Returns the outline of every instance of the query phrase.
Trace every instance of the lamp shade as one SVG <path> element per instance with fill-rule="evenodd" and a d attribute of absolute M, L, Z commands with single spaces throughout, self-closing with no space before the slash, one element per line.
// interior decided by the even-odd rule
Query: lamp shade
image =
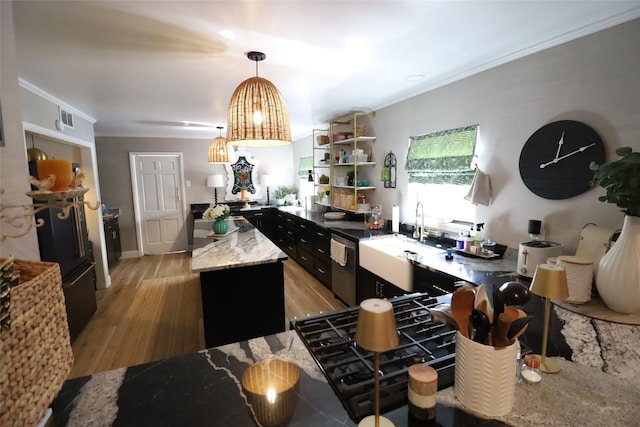
<path fill-rule="evenodd" d="M 264 174 L 260 176 L 260 183 L 264 186 L 269 186 L 273 184 L 273 177 L 270 175 L 268 174 Z"/>
<path fill-rule="evenodd" d="M 541 264 L 537 266 L 530 288 L 530 291 L 536 295 L 548 298 L 563 299 L 569 296 L 566 270 L 562 267 L 550 264 Z"/>
<path fill-rule="evenodd" d="M 212 140 L 209 147 L 208 152 L 208 163 L 226 163 L 230 162 L 228 146 L 227 141 L 224 137 L 220 136 Z"/>
<path fill-rule="evenodd" d="M 218 175 L 208 175 L 207 178 L 207 187 L 213 188 L 222 187 L 224 186 L 224 180 L 223 175 L 222 175 L 216 174 Z"/>
<path fill-rule="evenodd" d="M 394 348 L 398 345 L 399 341 L 398 333 L 396 327 L 395 318 L 392 304 L 386 300 L 375 298 L 363 300 L 360 307 L 355 338 L 358 345 L 365 349 L 376 352 L 383 352 L 388 351 Z"/>

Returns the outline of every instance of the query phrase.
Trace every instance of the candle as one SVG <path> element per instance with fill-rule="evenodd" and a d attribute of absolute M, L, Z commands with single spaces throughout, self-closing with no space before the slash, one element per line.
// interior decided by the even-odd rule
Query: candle
<path fill-rule="evenodd" d="M 55 175 L 56 178 L 54 186 L 49 190 L 54 191 L 65 191 L 69 190 L 69 185 L 73 178 L 73 174 L 71 162 L 69 160 L 55 159 L 49 159 L 45 160 L 41 160 L 37 161 L 38 179 L 44 179 L 50 175 Z"/>
<path fill-rule="evenodd" d="M 408 386 L 408 408 L 410 415 L 419 420 L 424 421 L 430 421 L 436 419 L 436 398 L 438 374 L 436 370 L 425 363 L 411 365 L 408 370 L 409 381 Z"/>

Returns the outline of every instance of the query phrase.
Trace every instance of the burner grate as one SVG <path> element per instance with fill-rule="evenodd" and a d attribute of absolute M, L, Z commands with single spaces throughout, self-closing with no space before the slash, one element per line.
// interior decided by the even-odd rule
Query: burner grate
<path fill-rule="evenodd" d="M 393 350 L 380 354 L 380 397 L 381 413 L 406 404 L 407 398 L 407 371 L 409 366 L 416 363 L 427 363 L 439 372 L 438 389 L 453 385 L 455 354 L 455 329 L 438 322 L 430 315 L 429 307 L 439 304 L 437 300 L 425 293 L 415 293 L 390 299 L 393 305 L 399 337 L 399 345 Z M 374 398 L 373 353 L 358 346 L 354 339 L 356 330 L 359 307 L 351 307 L 346 309 L 292 321 L 292 325 L 312 355 L 353 420 L 358 421 L 374 412 Z"/>

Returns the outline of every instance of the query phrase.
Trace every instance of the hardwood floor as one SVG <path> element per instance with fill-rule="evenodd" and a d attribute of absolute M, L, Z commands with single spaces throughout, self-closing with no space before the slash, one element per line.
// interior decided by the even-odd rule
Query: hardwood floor
<path fill-rule="evenodd" d="M 148 362 L 197 351 L 205 348 L 200 294 L 199 275 L 190 273 L 190 254 L 167 254 L 120 260 L 111 271 L 112 285 L 107 289 L 97 291 L 98 309 L 91 320 L 72 345 L 75 361 L 70 378 Z M 287 260 L 284 265 L 285 287 L 285 309 L 287 318 L 291 319 L 346 307 L 331 292 L 293 260 Z"/>

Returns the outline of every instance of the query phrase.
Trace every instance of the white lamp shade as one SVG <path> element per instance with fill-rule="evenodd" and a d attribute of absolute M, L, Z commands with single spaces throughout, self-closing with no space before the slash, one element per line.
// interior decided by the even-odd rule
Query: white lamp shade
<path fill-rule="evenodd" d="M 260 183 L 265 186 L 269 186 L 273 184 L 273 178 L 272 176 L 267 174 L 264 174 L 260 176 Z"/>
<path fill-rule="evenodd" d="M 224 179 L 223 175 L 208 175 L 207 178 L 207 187 L 213 188 L 222 187 L 224 186 Z"/>

